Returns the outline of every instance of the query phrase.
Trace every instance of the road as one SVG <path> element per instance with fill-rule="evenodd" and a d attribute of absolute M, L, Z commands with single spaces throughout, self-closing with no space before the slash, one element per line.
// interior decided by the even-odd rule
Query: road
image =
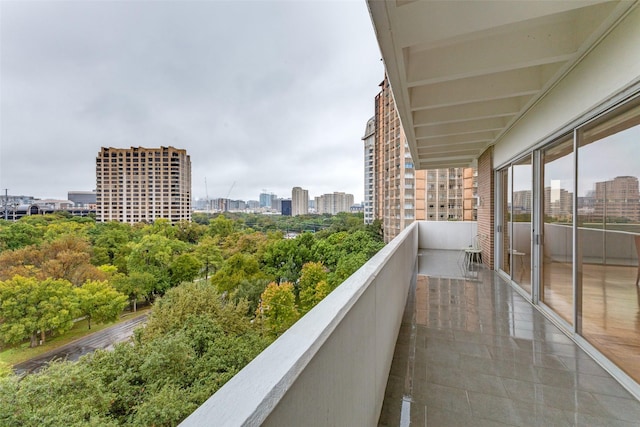
<path fill-rule="evenodd" d="M 147 320 L 147 315 L 145 314 L 94 333 L 32 359 L 13 366 L 13 368 L 17 375 L 36 372 L 45 366 L 51 361 L 60 359 L 65 360 L 75 361 L 81 356 L 99 349 L 106 349 L 111 348 L 114 344 L 128 340 L 133 334 L 134 329 L 143 324 Z"/>

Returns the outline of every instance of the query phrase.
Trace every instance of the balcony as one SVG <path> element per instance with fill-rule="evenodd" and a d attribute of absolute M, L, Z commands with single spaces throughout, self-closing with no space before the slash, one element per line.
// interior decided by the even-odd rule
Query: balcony
<path fill-rule="evenodd" d="M 468 246 L 478 231 L 475 222 L 417 222 L 412 224 L 241 371 L 183 422 L 182 426 L 227 425 L 321 426 L 430 425 L 633 425 L 640 416 L 640 403 L 512 286 L 494 272 L 477 265 L 466 265 L 460 249 Z"/>

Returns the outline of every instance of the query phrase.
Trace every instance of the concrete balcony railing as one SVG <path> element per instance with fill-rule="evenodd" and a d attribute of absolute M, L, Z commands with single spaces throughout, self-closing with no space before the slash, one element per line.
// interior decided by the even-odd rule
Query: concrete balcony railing
<path fill-rule="evenodd" d="M 468 246 L 476 233 L 476 222 L 417 222 L 412 224 L 259 355 L 184 421 L 181 426 L 233 425 L 312 426 L 342 425 L 347 426 L 376 425 L 382 406 L 388 377 L 410 285 L 416 276 L 418 248 L 460 249 Z"/>

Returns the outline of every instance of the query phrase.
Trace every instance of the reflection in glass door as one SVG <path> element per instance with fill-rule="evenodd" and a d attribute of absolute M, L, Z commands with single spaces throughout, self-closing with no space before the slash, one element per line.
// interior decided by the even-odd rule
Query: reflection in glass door
<path fill-rule="evenodd" d="M 573 324 L 573 316 L 574 310 L 572 257 L 573 253 L 573 204 L 574 174 L 573 139 L 571 135 L 556 144 L 543 150 L 542 155 L 542 185 L 544 197 L 541 198 L 543 217 L 542 239 L 540 300 L 570 324 Z"/>
<path fill-rule="evenodd" d="M 508 250 L 510 246 L 511 224 L 510 214 L 511 198 L 511 181 L 510 177 L 511 171 L 510 167 L 498 171 L 498 176 L 500 208 L 500 215 L 498 227 L 497 240 L 499 247 L 499 265 L 501 270 L 511 277 L 510 257 Z"/>
<path fill-rule="evenodd" d="M 512 220 L 510 253 L 512 273 L 512 279 L 529 294 L 531 294 L 531 278 L 532 242 L 531 238 L 532 234 L 532 206 L 533 200 L 532 187 L 533 183 L 532 168 L 532 156 L 529 155 L 513 164 L 513 192 L 511 198 L 512 202 L 511 204 Z"/>
<path fill-rule="evenodd" d="M 529 155 L 510 166 L 499 171 L 498 176 L 501 205 L 498 237 L 500 241 L 500 268 L 516 283 L 524 289 L 527 293 L 531 294 L 531 226 L 533 197 L 532 192 L 532 156 Z"/>
<path fill-rule="evenodd" d="M 640 288 L 638 284 L 640 269 L 638 258 L 640 246 L 640 106 L 637 100 L 635 105 L 626 106 L 602 117 L 585 126 L 578 135 L 578 199 L 581 203 L 578 207 L 578 275 L 577 285 L 582 299 L 576 302 L 577 318 L 579 322 L 576 326 L 577 331 L 636 381 L 640 381 Z"/>

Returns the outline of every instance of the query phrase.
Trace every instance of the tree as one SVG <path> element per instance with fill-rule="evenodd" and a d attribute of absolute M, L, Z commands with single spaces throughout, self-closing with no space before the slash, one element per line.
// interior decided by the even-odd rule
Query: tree
<path fill-rule="evenodd" d="M 91 238 L 93 250 L 92 263 L 96 265 L 111 264 L 117 266 L 122 273 L 126 273 L 126 266 L 127 244 L 131 241 L 133 233 L 130 226 L 116 221 L 98 223 L 89 233 Z"/>
<path fill-rule="evenodd" d="M 127 304 L 128 300 L 127 296 L 122 294 L 116 290 L 106 281 L 87 281 L 79 288 L 75 289 L 78 300 L 78 304 L 80 315 L 86 316 L 88 323 L 88 329 L 91 329 L 91 321 L 93 320 L 98 323 L 115 321 Z"/>
<path fill-rule="evenodd" d="M 83 223 L 69 219 L 58 219 L 48 224 L 44 233 L 44 240 L 48 241 L 52 241 L 60 239 L 66 236 L 73 236 L 76 238 L 86 238 L 88 231 L 93 225 L 89 223 Z"/>
<path fill-rule="evenodd" d="M 206 281 L 209 277 L 209 273 L 215 273 L 220 267 L 223 261 L 221 252 L 217 245 L 216 240 L 210 236 L 204 236 L 194 248 L 194 254 L 200 262 L 202 266 L 202 272 L 203 270 Z"/>
<path fill-rule="evenodd" d="M 32 245 L 23 248 L 7 251 L 0 252 L 0 280 L 8 280 L 17 275 L 25 277 L 40 277 L 40 266 L 43 260 L 43 255 L 36 245 Z"/>
<path fill-rule="evenodd" d="M 253 279 L 249 280 L 242 280 L 231 295 L 231 298 L 238 303 L 244 299 L 248 304 L 248 308 L 247 315 L 254 315 L 259 305 L 262 292 L 265 290 L 270 281 L 267 279 Z"/>
<path fill-rule="evenodd" d="M 282 239 L 269 244 L 264 251 L 263 260 L 264 268 L 266 272 L 279 281 L 289 281 L 294 283 L 298 280 L 302 266 L 307 262 L 314 260 L 311 250 L 314 240 L 310 233 L 304 233 L 295 239 Z"/>
<path fill-rule="evenodd" d="M 165 292 L 171 285 L 170 266 L 173 261 L 174 255 L 182 252 L 187 249 L 188 245 L 178 240 L 173 240 L 160 234 L 150 234 L 142 237 L 139 242 L 130 244 L 131 252 L 127 259 L 128 272 L 148 273 L 152 275 L 157 279 L 155 291 L 161 294 Z"/>
<path fill-rule="evenodd" d="M 318 295 L 316 287 L 320 282 L 327 282 L 327 271 L 322 263 L 310 262 L 303 266 L 298 286 L 299 288 L 300 310 L 302 314 L 306 313 L 322 299 L 325 295 L 321 293 Z"/>
<path fill-rule="evenodd" d="M 225 218 L 225 215 L 220 215 L 210 221 L 208 229 L 208 233 L 212 236 L 217 236 L 221 238 L 225 238 L 229 235 L 234 232 L 235 228 L 235 223 L 233 220 Z"/>
<path fill-rule="evenodd" d="M 0 251 L 7 250 L 14 250 L 38 243 L 42 240 L 42 231 L 35 226 L 23 221 L 18 221 L 16 222 L 3 222 L 0 226 Z"/>
<path fill-rule="evenodd" d="M 364 253 L 355 252 L 355 253 L 345 255 L 340 260 L 334 272 L 329 277 L 329 282 L 331 289 L 335 289 L 339 285 L 367 262 L 368 258 Z"/>
<path fill-rule="evenodd" d="M 180 240 L 186 243 L 195 244 L 199 241 L 206 232 L 207 231 L 207 227 L 191 221 L 181 220 L 174 226 L 176 230 L 175 237 Z"/>
<path fill-rule="evenodd" d="M 91 248 L 89 242 L 84 238 L 71 234 L 63 234 L 60 238 L 43 244 L 40 249 L 43 261 L 40 267 L 42 271 L 42 277 L 50 277 L 60 279 L 65 279 L 77 286 L 83 283 L 88 279 L 97 279 L 101 277 L 94 267 L 90 264 L 91 256 Z"/>
<path fill-rule="evenodd" d="M 41 281 L 34 278 L 28 278 L 17 276 L 12 279 L 0 283 L 0 319 L 0 339 L 6 343 L 18 343 L 30 337 L 32 348 L 37 345 L 37 334 L 40 333 L 42 344 L 45 340 L 45 335 L 47 331 L 67 332 L 73 325 L 73 321 L 78 312 L 77 301 L 71 283 L 65 280 L 57 279 L 48 279 Z"/>
<path fill-rule="evenodd" d="M 261 303 L 256 314 L 267 329 L 271 335 L 278 336 L 288 329 L 299 317 L 295 302 L 295 297 L 293 289 L 293 284 L 289 282 L 284 282 L 279 285 L 272 281 L 261 295 Z"/>
<path fill-rule="evenodd" d="M 171 280 L 171 285 L 174 286 L 185 281 L 193 281 L 198 275 L 202 269 L 202 264 L 197 257 L 189 253 L 184 253 L 176 256 L 170 266 Z"/>
<path fill-rule="evenodd" d="M 206 282 L 193 282 L 183 284 L 171 289 L 162 297 L 156 301 L 152 312 L 148 319 L 143 335 L 146 341 L 182 328 L 190 316 L 200 316 L 214 319 L 221 324 L 223 330 L 236 333 L 241 333 L 252 327 L 246 317 L 246 303 L 236 304 L 222 299 L 216 289 Z"/>
<path fill-rule="evenodd" d="M 172 239 L 176 238 L 177 231 L 169 220 L 165 218 L 159 218 L 154 220 L 152 224 L 145 226 L 142 233 L 149 234 L 155 234 L 163 236 Z"/>
<path fill-rule="evenodd" d="M 240 253 L 237 253 L 229 258 L 211 279 L 211 283 L 221 292 L 230 291 L 236 289 L 242 281 L 247 280 L 264 279 L 265 275 L 260 269 L 258 262 L 254 256 Z"/>
<path fill-rule="evenodd" d="M 110 279 L 110 281 L 116 290 L 121 293 L 128 296 L 128 297 L 135 313 L 137 310 L 137 301 L 142 298 L 146 297 L 151 294 L 156 287 L 157 281 L 155 277 L 150 273 L 133 271 L 128 276 L 121 273 L 114 274 Z"/>
<path fill-rule="evenodd" d="M 0 378 L 0 424 L 8 427 L 29 426 L 33 427 L 44 426 L 102 426 L 106 427 L 119 425 L 108 416 L 111 403 L 116 397 L 95 375 L 82 364 L 70 362 L 53 362 L 40 373 L 18 377 L 13 375 L 5 378 Z"/>

